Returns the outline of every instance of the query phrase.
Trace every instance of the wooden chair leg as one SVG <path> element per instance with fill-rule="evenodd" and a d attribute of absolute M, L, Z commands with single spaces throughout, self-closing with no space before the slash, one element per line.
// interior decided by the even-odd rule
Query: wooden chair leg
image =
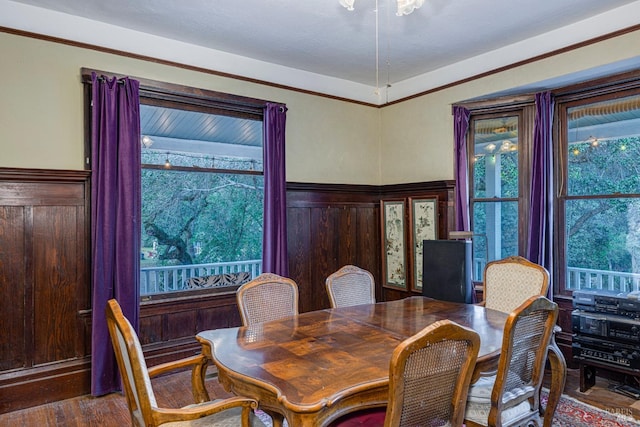
<path fill-rule="evenodd" d="M 555 410 L 558 404 L 566 382 L 566 362 L 562 353 L 555 341 L 555 337 L 553 335 L 548 351 L 548 358 L 551 369 L 551 381 L 548 399 L 546 407 L 544 411 L 543 427 L 551 427 Z"/>

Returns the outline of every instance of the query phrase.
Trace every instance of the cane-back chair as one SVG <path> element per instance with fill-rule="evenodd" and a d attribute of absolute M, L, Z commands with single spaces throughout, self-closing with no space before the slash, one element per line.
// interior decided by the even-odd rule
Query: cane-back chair
<path fill-rule="evenodd" d="M 448 320 L 443 320 L 430 325 L 415 335 L 405 340 L 396 347 L 391 357 L 389 375 L 389 397 L 386 409 L 368 410 L 344 416 L 333 423 L 331 427 L 372 426 L 398 427 L 403 426 L 462 426 L 466 400 L 480 345 L 480 339 L 477 332 Z"/>
<path fill-rule="evenodd" d="M 249 282 L 242 285 L 238 289 L 236 293 L 237 302 L 241 317 L 242 322 L 244 326 L 275 320 L 285 317 L 298 315 L 298 288 L 296 283 L 291 279 L 270 273 L 263 273 Z"/>
<path fill-rule="evenodd" d="M 466 427 L 489 426 L 500 426 L 543 425 L 540 416 L 540 392 L 548 349 L 558 314 L 558 306 L 543 296 L 533 296 L 510 314 L 505 324 L 502 347 L 496 375 L 480 377 L 470 388 L 467 399 L 465 421 Z M 546 417 L 554 414 L 545 414 Z"/>
<path fill-rule="evenodd" d="M 234 426 L 265 426 L 262 422 L 253 415 L 252 409 L 257 408 L 257 400 L 241 397 L 233 397 L 225 399 L 210 401 L 204 381 L 208 361 L 203 354 L 147 368 L 143 353 L 136 332 L 123 314 L 119 305 L 115 298 L 108 301 L 106 311 L 107 323 L 117 362 L 122 378 L 122 382 L 133 425 L 140 427 L 151 427 L 164 425 L 174 427 L 191 426 L 195 427 L 210 426 L 230 427 Z M 176 370 L 181 370 L 192 367 L 192 390 L 195 403 L 180 409 L 159 407 L 155 397 L 150 378 Z"/>
<path fill-rule="evenodd" d="M 365 304 L 371 304 L 376 302 L 375 295 L 375 281 L 373 275 L 368 271 L 353 265 L 346 265 L 341 268 L 326 278 L 326 287 L 330 302 L 332 308 Z"/>

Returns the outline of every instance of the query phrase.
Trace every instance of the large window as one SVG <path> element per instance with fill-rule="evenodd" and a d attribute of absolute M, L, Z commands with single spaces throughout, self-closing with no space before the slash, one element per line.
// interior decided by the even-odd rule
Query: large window
<path fill-rule="evenodd" d="M 554 90 L 555 108 L 553 128 L 551 165 L 548 170 L 553 171 L 550 189 L 553 208 L 552 223 L 546 225 L 546 230 L 552 230 L 552 245 L 546 249 L 553 257 L 552 275 L 554 293 L 567 295 L 577 289 L 603 289 L 618 292 L 627 292 L 640 289 L 640 72 L 634 72 Z M 471 112 L 468 137 L 470 189 L 470 217 L 474 240 L 474 278 L 480 280 L 485 262 L 513 255 L 527 256 L 531 191 L 531 179 L 535 105 L 533 94 L 464 104 Z"/>
<path fill-rule="evenodd" d="M 470 149 L 472 153 L 470 157 L 470 215 L 473 234 L 473 279 L 481 282 L 485 264 L 489 261 L 520 254 L 522 245 L 520 237 L 522 233 L 520 217 L 527 207 L 522 204 L 522 181 L 527 175 L 525 170 L 521 167 L 524 159 L 521 147 L 527 140 L 522 141 L 519 129 L 523 114 L 519 109 L 505 113 L 472 115 L 470 126 Z"/>
<path fill-rule="evenodd" d="M 263 125 L 261 115 L 213 108 L 205 103 L 167 102 L 145 97 L 141 94 L 142 231 L 141 240 L 141 296 L 145 296 L 203 289 L 213 290 L 245 281 L 261 273 L 263 222 L 264 183 L 263 174 Z"/>
<path fill-rule="evenodd" d="M 622 292 L 638 289 L 640 274 L 640 95 L 632 93 L 611 93 L 604 96 L 592 97 L 566 102 L 560 105 L 559 117 L 562 130 L 558 156 L 565 161 L 559 164 L 558 203 L 559 243 L 562 281 L 567 291 L 578 289 L 605 289 Z"/>

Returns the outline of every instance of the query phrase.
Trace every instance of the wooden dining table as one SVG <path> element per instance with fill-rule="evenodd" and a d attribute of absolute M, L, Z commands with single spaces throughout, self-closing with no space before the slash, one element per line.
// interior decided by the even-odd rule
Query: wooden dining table
<path fill-rule="evenodd" d="M 481 374 L 495 371 L 500 354 L 506 314 L 477 305 L 446 302 L 418 296 L 400 300 L 315 311 L 255 325 L 205 331 L 198 333 L 196 337 L 203 347 L 203 351 L 217 367 L 219 381 L 228 392 L 257 399 L 261 409 L 273 417 L 274 427 L 280 427 L 285 417 L 289 426 L 324 426 L 347 413 L 366 408 L 385 406 L 388 398 L 389 364 L 392 352 L 400 342 L 439 320 L 448 319 L 476 330 L 482 339 L 473 381 Z M 552 413 L 564 386 L 564 378 L 556 376 L 551 388 L 547 410 Z M 545 417 L 545 425 L 551 426 L 551 417 Z M 554 360 L 554 366 L 563 361 Z"/>

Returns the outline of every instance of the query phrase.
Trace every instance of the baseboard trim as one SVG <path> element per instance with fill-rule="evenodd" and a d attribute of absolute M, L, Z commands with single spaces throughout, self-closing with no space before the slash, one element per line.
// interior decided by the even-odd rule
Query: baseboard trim
<path fill-rule="evenodd" d="M 6 413 L 60 400 L 66 399 L 90 393 L 90 380 L 91 374 L 90 357 L 67 361 L 6 373 L 0 375 L 0 413 Z"/>

